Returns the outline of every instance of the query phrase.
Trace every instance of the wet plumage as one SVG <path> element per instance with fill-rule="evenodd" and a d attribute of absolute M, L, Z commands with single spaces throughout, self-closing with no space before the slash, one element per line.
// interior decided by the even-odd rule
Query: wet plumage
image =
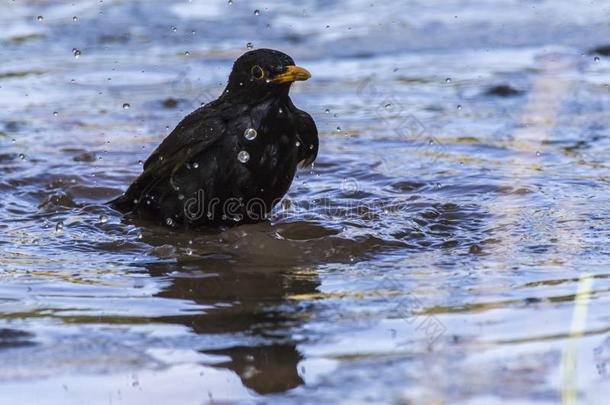
<path fill-rule="evenodd" d="M 235 62 L 226 88 L 218 99 L 186 116 L 145 162 L 143 172 L 122 196 L 109 203 L 117 209 L 140 216 L 153 218 L 170 225 L 182 224 L 189 227 L 256 222 L 263 220 L 289 189 L 299 163 L 309 165 L 315 160 L 318 149 L 318 138 L 316 126 L 311 116 L 294 105 L 289 96 L 290 85 L 297 80 L 306 80 L 311 76 L 305 69 L 297 67 L 288 55 L 272 50 L 263 49 L 245 53 Z"/>

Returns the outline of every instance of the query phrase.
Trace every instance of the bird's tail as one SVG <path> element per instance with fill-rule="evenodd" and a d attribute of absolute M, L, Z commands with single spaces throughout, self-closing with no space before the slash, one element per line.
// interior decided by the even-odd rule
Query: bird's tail
<path fill-rule="evenodd" d="M 133 210 L 135 206 L 133 198 L 129 198 L 128 193 L 126 193 L 112 200 L 107 202 L 106 204 L 117 210 L 125 213 Z"/>

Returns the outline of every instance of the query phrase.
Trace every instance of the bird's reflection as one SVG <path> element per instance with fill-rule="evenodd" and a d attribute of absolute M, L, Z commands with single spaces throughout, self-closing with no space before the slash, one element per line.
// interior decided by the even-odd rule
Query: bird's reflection
<path fill-rule="evenodd" d="M 289 390 L 304 383 L 297 370 L 297 365 L 303 358 L 294 343 L 280 343 L 276 344 L 254 347 L 247 347 L 243 346 L 226 349 L 208 351 L 207 353 L 230 356 L 231 360 L 217 365 L 234 371 L 239 375 L 244 385 L 260 394 L 268 394 L 282 392 Z"/>
<path fill-rule="evenodd" d="M 396 245 L 371 237 L 357 239 L 341 238 L 336 230 L 323 227 L 314 223 L 294 221 L 274 225 L 269 223 L 241 226 L 222 231 L 202 233 L 175 232 L 160 228 L 151 228 L 143 234 L 143 241 L 153 247 L 153 255 L 177 260 L 176 262 L 156 261 L 146 267 L 152 276 L 165 277 L 169 284 L 156 295 L 165 298 L 186 300 L 201 305 L 202 309 L 184 315 L 161 318 L 164 322 L 184 324 L 201 335 L 218 335 L 227 337 L 227 347 L 217 350 L 203 350 L 205 354 L 221 356 L 222 362 L 214 365 L 232 370 L 239 375 L 244 385 L 260 394 L 279 393 L 296 387 L 304 383 L 298 373 L 298 363 L 303 359 L 298 350 L 295 331 L 307 320 L 307 312 L 303 308 L 303 301 L 294 298 L 312 296 L 321 284 L 316 272 L 308 270 L 320 264 L 350 262 L 355 257 L 361 257 Z M 252 345 L 230 345 L 231 337 L 246 338 Z M 179 251 L 191 253 L 185 256 Z"/>
<path fill-rule="evenodd" d="M 229 369 L 238 374 L 244 386 L 260 394 L 267 394 L 283 392 L 304 384 L 298 372 L 298 364 L 303 359 L 292 336 L 292 330 L 306 318 L 299 310 L 299 302 L 288 297 L 314 293 L 320 284 L 317 276 L 295 273 L 296 269 L 273 269 L 248 266 L 224 260 L 206 260 L 197 263 L 177 264 L 158 263 L 149 265 L 149 271 L 154 275 L 166 275 L 170 272 L 178 271 L 179 276 L 171 276 L 170 284 L 156 295 L 165 298 L 188 300 L 209 308 L 197 313 L 163 318 L 165 322 L 184 324 L 199 334 L 232 334 L 255 337 L 254 341 L 265 342 L 258 345 L 248 346 L 243 345 L 211 350 L 203 350 L 202 353 L 228 359 L 213 366 Z"/>

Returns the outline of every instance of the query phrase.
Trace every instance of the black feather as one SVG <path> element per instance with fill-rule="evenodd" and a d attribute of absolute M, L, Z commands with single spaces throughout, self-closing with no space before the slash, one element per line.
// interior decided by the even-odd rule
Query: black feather
<path fill-rule="evenodd" d="M 140 216 L 154 218 L 161 222 L 173 225 L 200 226 L 256 222 L 264 219 L 287 191 L 293 179 L 298 163 L 307 166 L 315 161 L 318 151 L 318 136 L 315 123 L 310 115 L 294 106 L 288 94 L 291 83 L 275 83 L 268 79 L 283 72 L 294 63 L 291 57 L 277 51 L 263 49 L 246 53 L 235 62 L 228 84 L 220 98 L 186 116 L 145 162 L 144 170 L 123 195 L 110 202 L 116 209 Z M 266 75 L 264 81 L 252 78 L 253 65 L 262 67 Z M 247 129 L 255 129 L 257 136 L 249 141 L 244 135 Z"/>

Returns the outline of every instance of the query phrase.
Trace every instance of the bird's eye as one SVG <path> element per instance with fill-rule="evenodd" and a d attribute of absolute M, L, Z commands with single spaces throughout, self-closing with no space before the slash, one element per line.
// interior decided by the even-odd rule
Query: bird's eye
<path fill-rule="evenodd" d="M 262 79 L 265 77 L 265 73 L 263 69 L 260 66 L 256 65 L 252 67 L 251 71 L 252 77 L 258 80 Z"/>

